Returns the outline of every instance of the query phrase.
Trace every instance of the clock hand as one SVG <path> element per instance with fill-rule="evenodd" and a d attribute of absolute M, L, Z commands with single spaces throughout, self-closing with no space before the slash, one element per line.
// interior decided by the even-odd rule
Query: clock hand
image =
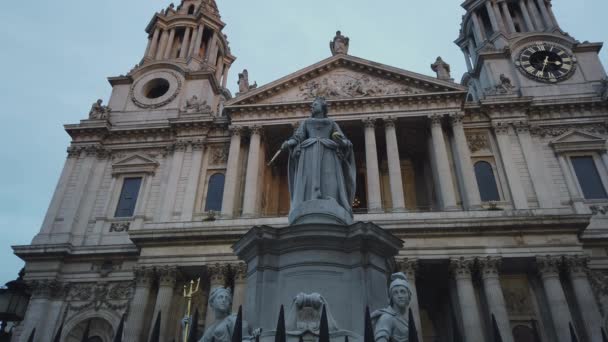
<path fill-rule="evenodd" d="M 549 61 L 549 57 L 547 55 L 544 61 L 543 66 L 543 67 L 541 72 L 544 73 L 546 67 Z"/>

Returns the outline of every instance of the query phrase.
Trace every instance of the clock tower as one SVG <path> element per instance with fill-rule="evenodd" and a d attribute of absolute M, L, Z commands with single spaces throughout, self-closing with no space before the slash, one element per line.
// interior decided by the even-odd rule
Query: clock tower
<path fill-rule="evenodd" d="M 586 98 L 600 96 L 604 89 L 603 82 L 607 75 L 600 62 L 598 54 L 603 43 L 580 42 L 561 29 L 552 9 L 551 0 L 467 0 L 462 5 L 465 9 L 459 38 L 455 41 L 464 53 L 468 69 L 462 81 L 470 89 L 468 101 L 477 101 L 498 95 L 507 95 L 547 100 L 558 98 L 582 97 Z"/>

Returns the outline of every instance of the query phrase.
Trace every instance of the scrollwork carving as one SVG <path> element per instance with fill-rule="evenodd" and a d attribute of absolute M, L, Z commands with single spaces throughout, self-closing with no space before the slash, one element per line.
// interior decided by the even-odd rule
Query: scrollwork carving
<path fill-rule="evenodd" d="M 93 308 L 96 312 L 102 309 L 106 309 L 116 311 L 123 310 L 127 308 L 129 302 L 133 295 L 133 282 L 118 282 L 116 283 L 82 283 L 72 284 L 71 288 L 67 296 L 68 308 L 74 314 Z"/>
<path fill-rule="evenodd" d="M 562 265 L 562 258 L 559 256 L 536 256 L 536 262 L 538 270 L 542 277 L 546 277 L 557 276 L 559 275 L 560 266 Z"/>
<path fill-rule="evenodd" d="M 469 148 L 471 152 L 471 153 L 475 153 L 479 151 L 485 150 L 489 150 L 490 148 L 489 139 L 487 134 L 485 133 L 475 133 L 473 134 L 468 134 L 467 136 L 467 140 Z"/>
<path fill-rule="evenodd" d="M 129 231 L 130 226 L 130 222 L 112 222 L 110 226 L 109 232 L 125 232 Z"/>
<path fill-rule="evenodd" d="M 482 277 L 486 278 L 487 277 L 493 277 L 495 278 L 499 276 L 499 268 L 503 259 L 499 257 L 488 256 L 484 258 L 478 258 L 477 261 Z"/>

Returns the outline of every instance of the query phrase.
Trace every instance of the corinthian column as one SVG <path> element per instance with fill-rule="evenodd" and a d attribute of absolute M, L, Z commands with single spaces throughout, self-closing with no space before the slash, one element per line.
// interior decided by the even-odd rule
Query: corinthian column
<path fill-rule="evenodd" d="M 227 166 L 223 198 L 222 203 L 222 216 L 228 218 L 233 217 L 234 213 L 235 198 L 237 189 L 239 172 L 239 163 L 241 148 L 241 139 L 242 127 L 236 126 L 230 127 L 231 137 Z"/>
<path fill-rule="evenodd" d="M 378 161 L 375 132 L 375 120 L 367 118 L 364 122 L 365 129 L 364 130 L 365 140 L 366 162 L 367 183 L 368 211 L 371 212 L 378 212 L 382 210 L 379 175 Z"/>
<path fill-rule="evenodd" d="M 483 341 L 484 339 L 482 332 L 481 321 L 478 310 L 477 299 L 471 276 L 471 269 L 475 263 L 473 259 L 458 258 L 450 260 L 450 267 L 456 282 L 459 304 L 461 312 L 461 317 L 463 324 L 463 328 L 466 341 Z"/>
<path fill-rule="evenodd" d="M 251 134 L 246 174 L 243 209 L 243 216 L 250 217 L 255 217 L 258 213 L 258 199 L 260 168 L 260 155 L 262 126 L 253 126 L 251 129 Z"/>
<path fill-rule="evenodd" d="M 582 316 L 587 337 L 589 341 L 602 341 L 601 328 L 602 330 L 602 317 L 596 300 L 595 299 L 587 274 L 588 270 L 587 264 L 589 259 L 584 256 L 574 256 L 570 257 L 566 257 L 565 261 L 579 309 Z"/>
<path fill-rule="evenodd" d="M 437 169 L 437 181 L 441 199 L 442 200 L 443 210 L 457 210 L 452 174 L 449 162 L 448 153 L 446 148 L 446 144 L 442 127 L 442 115 L 436 114 L 430 116 L 432 141 L 433 156 L 435 161 L 435 166 Z"/>
<path fill-rule="evenodd" d="M 45 327 L 47 325 L 47 315 L 49 310 L 51 297 L 53 296 L 54 289 L 60 286 L 55 280 L 43 280 L 37 281 L 28 282 L 28 286 L 33 290 L 24 319 L 21 324 L 21 341 L 26 341 L 35 327 L 37 338 L 41 341 L 44 339 L 39 336 L 44 336 Z"/>
<path fill-rule="evenodd" d="M 159 280 L 159 286 L 156 301 L 153 317 L 154 323 L 157 318 L 159 312 L 161 313 L 160 332 L 159 337 L 160 335 L 159 341 L 169 341 L 168 330 L 169 322 L 173 323 L 172 318 L 169 314 L 173 298 L 177 275 L 177 268 L 172 266 L 168 266 L 157 269 L 157 272 Z M 152 323 L 150 332 L 154 329 L 154 325 Z"/>
<path fill-rule="evenodd" d="M 397 260 L 397 265 L 399 272 L 402 272 L 406 275 L 412 291 L 412 296 L 410 306 L 416 326 L 416 330 L 418 333 L 418 340 L 422 342 L 422 332 L 420 316 L 420 312 L 416 284 L 416 274 L 418 266 L 418 259 L 404 259 L 402 260 Z"/>
<path fill-rule="evenodd" d="M 537 257 L 536 261 L 542 280 L 549 306 L 557 337 L 559 342 L 571 342 L 570 335 L 570 325 L 572 322 L 572 318 L 561 282 L 559 276 L 559 270 L 562 260 L 560 256 L 547 256 L 545 257 Z"/>
<path fill-rule="evenodd" d="M 234 284 L 233 303 L 232 308 L 234 312 L 238 311 L 239 306 L 243 305 L 245 301 L 246 290 L 247 272 L 247 265 L 242 262 L 231 266 L 232 272 L 234 276 Z"/>
<path fill-rule="evenodd" d="M 503 341 L 506 342 L 514 342 L 508 314 L 499 277 L 499 266 L 501 262 L 501 257 L 487 257 L 485 258 L 479 258 L 478 263 L 481 269 L 483 284 L 487 300 L 490 313 L 494 315 Z"/>
<path fill-rule="evenodd" d="M 125 340 L 131 342 L 145 341 L 144 340 L 142 335 L 144 323 L 144 316 L 148 302 L 150 290 L 153 280 L 154 272 L 152 268 L 141 267 L 134 270 L 135 280 L 135 291 L 129 310 L 129 315 L 125 327 Z"/>
<path fill-rule="evenodd" d="M 477 209 L 481 207 L 481 202 L 479 190 L 476 178 L 474 172 L 471 160 L 470 152 L 466 137 L 462 120 L 465 116 L 461 113 L 451 114 L 450 116 L 456 149 L 457 156 L 456 158 L 456 165 L 462 178 L 462 182 L 464 186 L 463 191 L 463 195 L 464 205 L 466 209 Z"/>
<path fill-rule="evenodd" d="M 405 205 L 402 178 L 402 174 L 399 151 L 395 127 L 395 118 L 389 117 L 384 119 L 385 124 L 386 144 L 389 173 L 389 179 L 392 203 L 392 211 L 405 211 Z"/>
<path fill-rule="evenodd" d="M 209 291 L 207 298 L 210 298 L 213 290 L 220 287 L 225 286 L 226 282 L 226 277 L 230 267 L 226 264 L 222 264 L 216 263 L 215 265 L 211 265 L 207 266 L 208 274 L 210 282 Z M 214 314 L 213 310 L 207 302 L 206 316 L 205 321 L 205 326 L 207 327 L 213 322 L 214 318 Z"/>

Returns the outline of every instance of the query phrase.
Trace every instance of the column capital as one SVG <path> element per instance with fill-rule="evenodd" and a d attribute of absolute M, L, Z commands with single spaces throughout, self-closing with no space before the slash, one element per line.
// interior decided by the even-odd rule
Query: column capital
<path fill-rule="evenodd" d="M 231 136 L 241 136 L 244 130 L 243 126 L 238 126 L 233 125 L 229 126 L 229 129 Z"/>
<path fill-rule="evenodd" d="M 482 278 L 497 278 L 499 275 L 499 269 L 502 262 L 502 257 L 488 256 L 487 257 L 477 258 L 477 263 L 481 272 Z"/>
<path fill-rule="evenodd" d="M 211 285 L 214 286 L 224 286 L 226 282 L 226 278 L 229 270 L 229 265 L 225 264 L 215 263 L 217 264 L 207 265 L 208 273 Z"/>
<path fill-rule="evenodd" d="M 261 135 L 264 133 L 264 129 L 263 126 L 259 125 L 255 125 L 250 127 L 250 131 L 252 135 Z"/>
<path fill-rule="evenodd" d="M 376 122 L 377 121 L 373 118 L 366 118 L 362 120 L 364 124 L 365 128 L 375 128 Z"/>
<path fill-rule="evenodd" d="M 232 264 L 230 267 L 234 276 L 234 279 L 235 283 L 242 283 L 246 281 L 247 273 L 247 264 L 243 262 L 238 262 L 240 263 Z"/>
<path fill-rule="evenodd" d="M 510 123 L 506 122 L 493 122 L 492 125 L 493 128 L 495 133 L 498 135 L 506 135 L 509 133 L 509 129 Z"/>
<path fill-rule="evenodd" d="M 587 277 L 589 256 L 584 255 L 576 255 L 572 256 L 564 256 L 564 264 L 569 274 L 573 277 Z"/>
<path fill-rule="evenodd" d="M 133 271 L 135 278 L 135 282 L 137 287 L 149 287 L 152 285 L 154 278 L 154 269 L 151 267 L 145 267 L 141 266 L 143 267 L 136 267 Z"/>
<path fill-rule="evenodd" d="M 475 259 L 471 258 L 459 257 L 461 258 L 454 258 L 450 259 L 450 270 L 456 279 L 471 279 L 471 272 L 474 265 Z"/>
<path fill-rule="evenodd" d="M 159 282 L 159 286 L 164 287 L 169 287 L 174 288 L 177 280 L 177 267 L 173 266 L 163 266 L 157 269 L 157 274 Z"/>
<path fill-rule="evenodd" d="M 392 116 L 387 116 L 389 117 L 384 117 L 383 119 L 385 127 L 386 128 L 395 128 L 396 123 L 397 119 L 396 118 Z"/>
<path fill-rule="evenodd" d="M 550 277 L 559 277 L 559 270 L 562 263 L 562 256 L 552 256 L 546 255 L 548 256 L 536 256 L 536 264 L 541 277 L 545 278 Z"/>
<path fill-rule="evenodd" d="M 518 134 L 531 132 L 530 131 L 530 127 L 531 129 L 529 122 L 526 120 L 517 120 L 512 123 L 515 129 Z"/>
<path fill-rule="evenodd" d="M 432 126 L 440 126 L 442 122 L 443 114 L 430 114 L 432 115 L 428 115 L 429 120 L 430 120 Z"/>
<path fill-rule="evenodd" d="M 457 112 L 455 113 L 453 113 L 449 114 L 449 116 L 450 122 L 452 126 L 459 126 L 463 124 L 464 114 L 465 113 Z"/>
<path fill-rule="evenodd" d="M 397 271 L 399 272 L 403 272 L 411 283 L 415 283 L 417 268 L 418 270 L 418 259 L 415 259 L 405 258 L 403 259 L 398 259 L 396 260 L 397 266 Z"/>
<path fill-rule="evenodd" d="M 203 150 L 205 145 L 206 141 L 205 139 L 196 139 L 191 142 L 192 148 L 195 151 L 199 151 Z"/>

